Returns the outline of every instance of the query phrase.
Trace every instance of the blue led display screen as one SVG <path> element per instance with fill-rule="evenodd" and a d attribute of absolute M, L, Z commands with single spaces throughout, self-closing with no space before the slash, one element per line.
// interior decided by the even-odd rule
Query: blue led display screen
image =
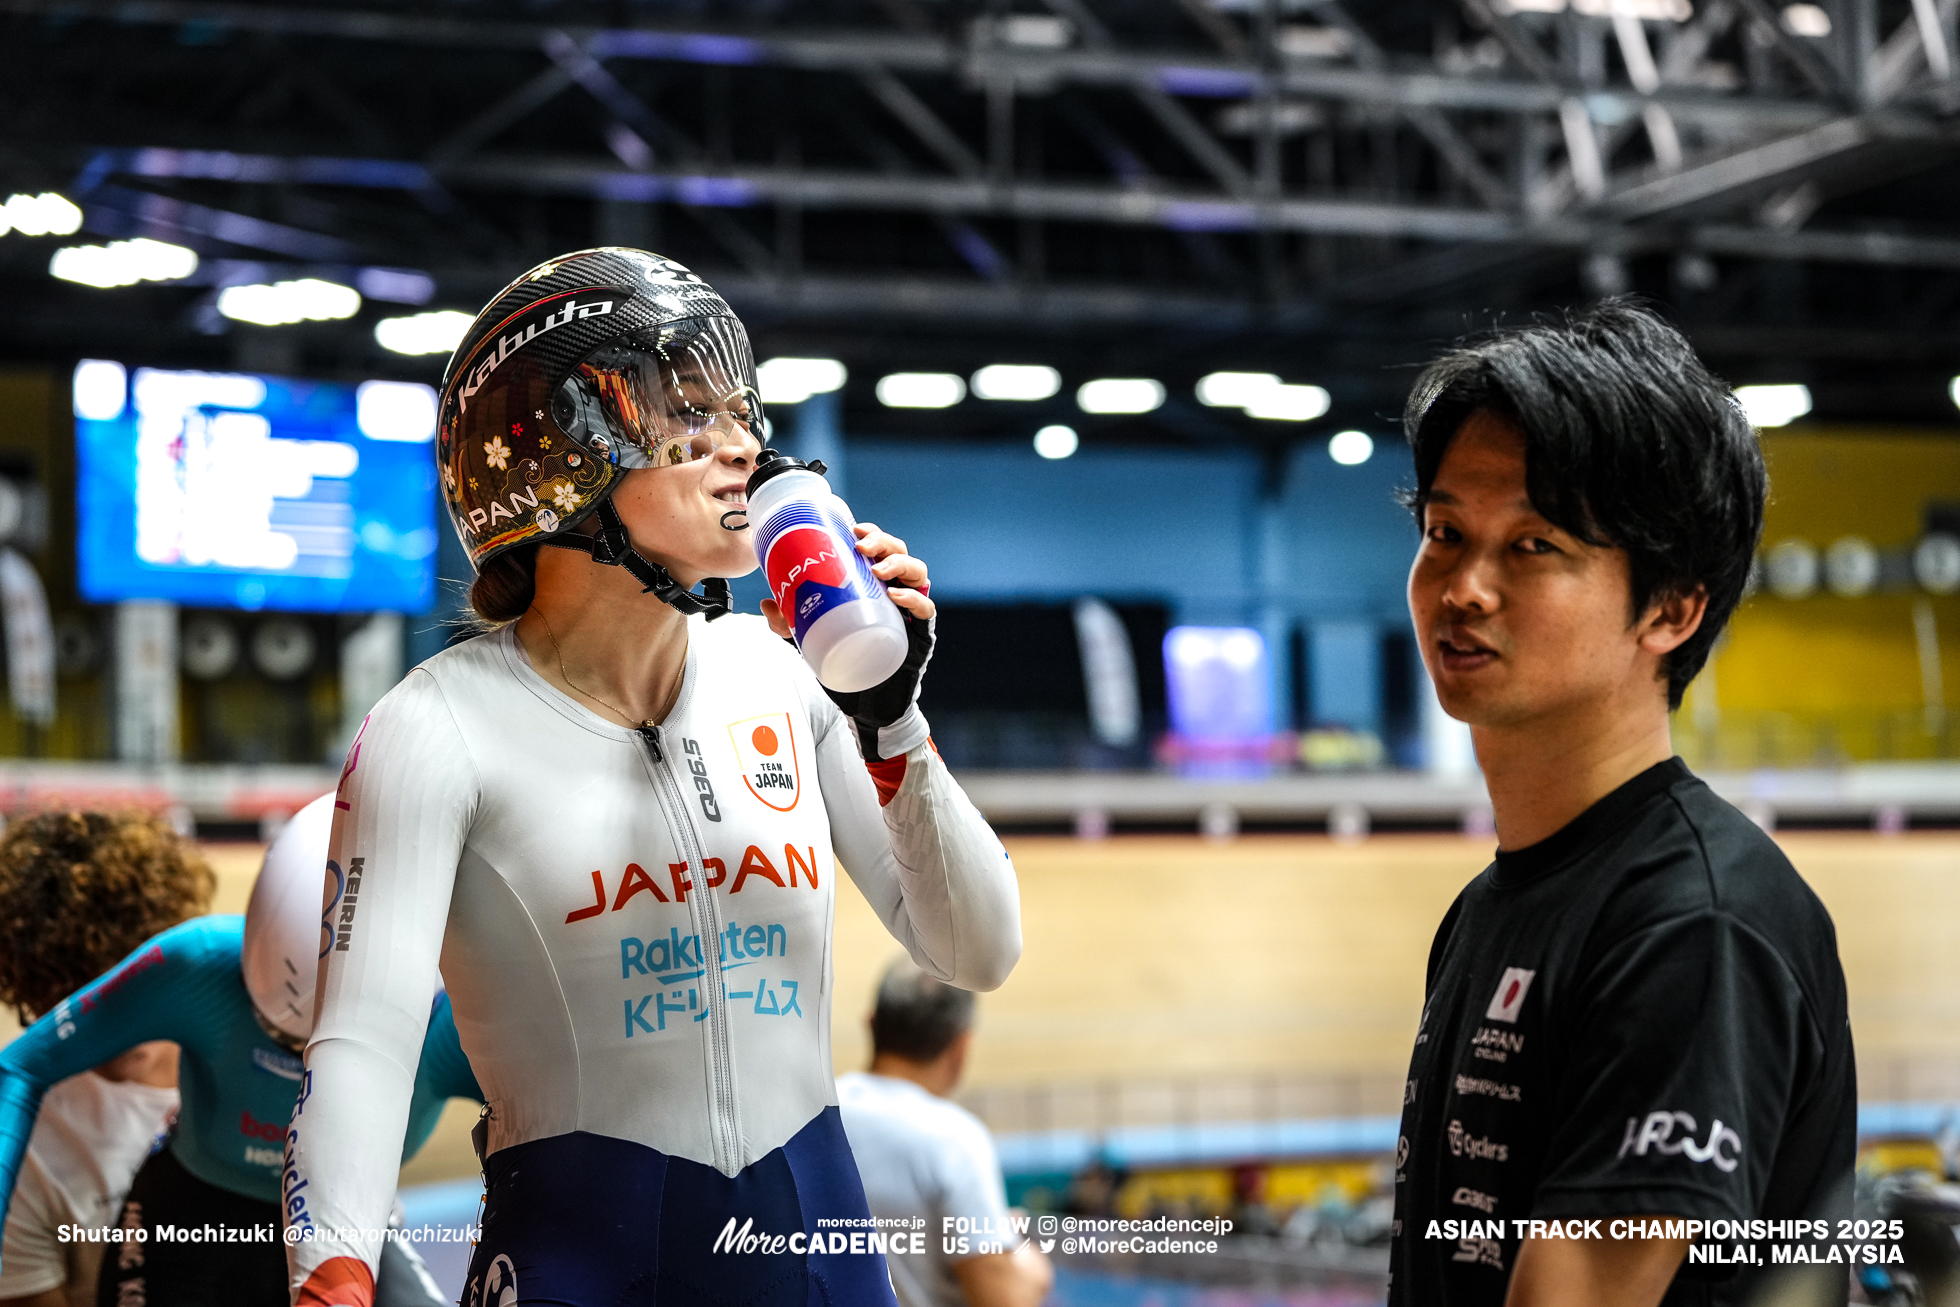
<path fill-rule="evenodd" d="M 395 382 L 340 385 L 273 376 L 126 369 L 112 361 L 88 360 L 75 373 L 80 588 L 89 602 L 154 599 L 198 606 L 303 611 L 427 611 L 432 604 L 438 529 L 433 455 L 436 397 L 429 387 Z"/>
<path fill-rule="evenodd" d="M 1191 740 L 1246 740 L 1262 738 L 1273 730 L 1267 655 L 1262 635 L 1253 628 L 1178 626 L 1167 632 L 1164 645 L 1168 700 L 1172 727 L 1178 735 Z"/>

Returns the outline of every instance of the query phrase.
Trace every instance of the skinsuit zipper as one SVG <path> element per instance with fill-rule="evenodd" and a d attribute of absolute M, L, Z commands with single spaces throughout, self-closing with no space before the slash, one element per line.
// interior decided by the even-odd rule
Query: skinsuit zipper
<path fill-rule="evenodd" d="M 667 760 L 659 725 L 649 721 L 634 729 L 650 758 L 656 795 L 688 865 L 692 888 L 687 898 L 702 960 L 711 1078 L 711 1134 L 717 1170 L 732 1177 L 738 1170 L 740 1129 L 732 1080 L 732 1064 L 719 949 L 720 926 L 716 906 L 708 884 L 704 856 L 680 789 Z"/>

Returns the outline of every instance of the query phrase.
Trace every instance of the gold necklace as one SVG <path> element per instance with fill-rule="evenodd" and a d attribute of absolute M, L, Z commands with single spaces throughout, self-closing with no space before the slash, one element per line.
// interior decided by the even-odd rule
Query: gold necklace
<path fill-rule="evenodd" d="M 554 648 L 562 677 L 567 685 L 582 695 L 604 706 L 626 721 L 632 727 L 652 727 L 658 724 L 653 721 L 636 722 L 633 716 L 604 699 L 572 681 L 563 661 L 562 649 L 548 620 L 542 612 L 533 605 L 531 611 L 536 612 L 546 627 L 548 636 Z"/>

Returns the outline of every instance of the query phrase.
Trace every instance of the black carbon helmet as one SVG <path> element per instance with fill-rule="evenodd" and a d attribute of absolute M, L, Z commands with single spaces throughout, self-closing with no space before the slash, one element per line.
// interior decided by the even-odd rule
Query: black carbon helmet
<path fill-rule="evenodd" d="M 711 286 L 682 265 L 646 251 L 609 246 L 572 253 L 542 263 L 510 283 L 479 313 L 451 358 L 443 382 L 437 453 L 442 490 L 455 528 L 475 567 L 527 542 L 574 544 L 606 562 L 626 562 L 639 575 L 644 559 L 613 557 L 563 533 L 605 504 L 614 529 L 608 498 L 625 470 L 693 457 L 688 435 L 734 419 L 760 434 L 762 415 L 749 342 L 740 321 Z M 614 551 L 624 539 L 623 529 L 610 530 Z"/>

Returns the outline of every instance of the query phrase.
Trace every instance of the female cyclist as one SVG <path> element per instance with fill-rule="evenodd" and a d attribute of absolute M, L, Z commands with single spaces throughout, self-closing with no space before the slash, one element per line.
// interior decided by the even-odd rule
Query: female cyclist
<path fill-rule="evenodd" d="M 156 1039 L 176 1042 L 182 1110 L 169 1139 L 136 1170 L 121 1209 L 122 1241 L 106 1243 L 94 1300 L 102 1307 L 199 1307 L 213 1303 L 276 1307 L 288 1301 L 283 1250 L 277 1239 L 286 1123 L 304 1089 L 299 1048 L 312 1021 L 312 972 L 326 939 L 318 894 L 334 800 L 326 795 L 298 813 L 268 851 L 246 916 L 200 916 L 154 936 L 99 979 L 61 1000 L 0 1054 L 0 1211 L 4 1213 L 20 1163 L 19 1143 L 33 1127 L 43 1094 L 51 1084 Z M 422 1146 L 449 1096 L 481 1099 L 442 997 L 434 995 L 428 1047 L 412 1056 L 413 1101 L 394 1165 Z M 387 1241 L 383 1302 L 431 1307 L 443 1300 L 407 1245 Z M 239 1235 L 178 1240 L 159 1233 L 165 1226 L 239 1231 Z M 395 1177 L 392 1170 L 379 1226 L 388 1226 Z"/>
<path fill-rule="evenodd" d="M 318 1234 L 291 1247 L 300 1303 L 367 1304 L 374 1250 L 336 1233 L 373 1227 L 387 1208 L 416 1044 L 440 966 L 464 1045 L 487 1095 L 485 1214 L 465 1304 L 893 1304 L 860 1184 L 837 1111 L 829 1043 L 831 925 L 839 864 L 922 968 L 963 988 L 999 986 L 1020 954 L 1017 889 L 1006 853 L 931 750 L 915 698 L 933 635 L 925 565 L 868 525 L 859 546 L 907 616 L 913 653 L 888 683 L 855 695 L 827 696 L 791 647 L 755 618 L 728 617 L 726 580 L 756 567 L 743 516 L 762 420 L 746 333 L 720 297 L 684 267 L 641 251 L 603 248 L 554 259 L 511 283 L 477 318 L 449 364 L 436 457 L 453 520 L 479 571 L 471 601 L 494 630 L 426 661 L 376 707 L 346 762 L 331 856 L 363 871 L 359 907 L 343 910 L 320 976 L 321 1016 L 307 1051 L 311 1088 L 294 1119 L 286 1219 Z"/>

